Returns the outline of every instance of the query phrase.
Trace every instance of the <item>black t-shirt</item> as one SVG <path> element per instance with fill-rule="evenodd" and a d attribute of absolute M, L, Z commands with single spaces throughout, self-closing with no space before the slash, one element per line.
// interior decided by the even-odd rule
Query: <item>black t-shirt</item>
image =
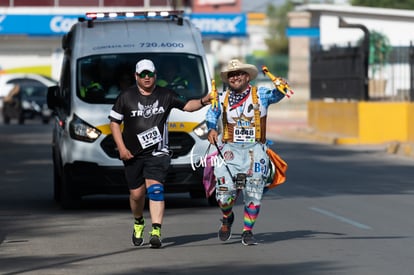
<path fill-rule="evenodd" d="M 109 116 L 109 119 L 114 122 L 120 123 L 124 122 L 123 139 L 127 148 L 135 155 L 148 155 L 155 151 L 163 151 L 168 150 L 168 139 L 167 120 L 172 108 L 183 110 L 186 102 L 182 101 L 174 91 L 162 87 L 156 86 L 153 92 L 148 97 L 141 94 L 136 86 L 129 88 L 118 96 Z M 143 149 L 143 145 L 146 139 L 152 140 L 156 135 L 153 126 L 157 127 L 161 137 L 159 142 Z"/>

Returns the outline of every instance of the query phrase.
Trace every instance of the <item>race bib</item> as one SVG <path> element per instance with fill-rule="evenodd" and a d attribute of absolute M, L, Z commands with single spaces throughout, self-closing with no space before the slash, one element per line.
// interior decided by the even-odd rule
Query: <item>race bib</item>
<path fill-rule="evenodd" d="M 233 136 L 233 142 L 252 143 L 256 142 L 255 141 L 255 128 L 253 127 L 234 127 Z"/>
<path fill-rule="evenodd" d="M 158 127 L 155 126 L 139 134 L 137 134 L 138 139 L 143 149 L 147 148 L 155 144 L 159 143 L 162 139 L 162 137 Z"/>

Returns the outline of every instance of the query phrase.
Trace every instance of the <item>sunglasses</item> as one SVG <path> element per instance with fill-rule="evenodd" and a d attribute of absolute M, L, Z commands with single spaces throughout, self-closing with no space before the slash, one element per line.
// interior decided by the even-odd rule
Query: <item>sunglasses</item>
<path fill-rule="evenodd" d="M 154 77 L 155 73 L 156 72 L 144 71 L 138 74 L 137 72 L 137 75 L 141 78 L 145 78 L 147 76 L 151 78 L 152 77 Z"/>
<path fill-rule="evenodd" d="M 242 76 L 246 74 L 246 72 L 242 71 L 232 71 L 234 72 L 229 72 L 227 75 L 228 78 L 237 77 Z"/>

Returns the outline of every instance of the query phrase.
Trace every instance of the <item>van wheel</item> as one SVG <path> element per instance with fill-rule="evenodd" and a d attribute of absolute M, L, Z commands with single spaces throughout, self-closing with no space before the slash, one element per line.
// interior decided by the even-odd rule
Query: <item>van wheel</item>
<path fill-rule="evenodd" d="M 76 209 L 80 208 L 81 200 L 81 198 L 77 191 L 77 189 L 74 183 L 71 179 L 70 174 L 70 172 L 68 168 L 64 168 L 63 171 L 61 179 L 61 185 L 60 204 L 63 209 Z"/>
<path fill-rule="evenodd" d="M 188 193 L 190 193 L 190 197 L 193 199 L 197 199 L 205 197 L 205 191 L 203 190 L 193 189 Z"/>
<path fill-rule="evenodd" d="M 62 185 L 61 176 L 59 172 L 59 164 L 54 162 L 53 168 L 53 172 L 54 190 L 54 200 L 59 203 L 61 200 L 61 192 L 62 194 L 61 187 Z"/>

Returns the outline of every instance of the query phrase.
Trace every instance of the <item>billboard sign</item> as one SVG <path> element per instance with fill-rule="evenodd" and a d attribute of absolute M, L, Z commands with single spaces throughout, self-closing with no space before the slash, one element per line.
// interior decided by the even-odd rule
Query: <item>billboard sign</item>
<path fill-rule="evenodd" d="M 247 18 L 246 14 L 240 13 L 235 14 L 192 14 L 189 16 L 193 24 L 197 26 L 200 30 L 203 36 L 210 37 L 220 37 L 243 36 L 247 36 Z"/>
<path fill-rule="evenodd" d="M 78 17 L 82 17 L 85 15 L 22 15 L 8 15 L 2 14 L 4 15 L 0 15 L 0 35 L 29 35 L 46 36 L 61 35 L 69 31 L 72 25 L 78 21 Z"/>
<path fill-rule="evenodd" d="M 18 35 L 41 36 L 59 36 L 68 32 L 73 24 L 77 22 L 79 17 L 84 17 L 84 14 L 74 15 L 29 15 L 17 14 L 8 15 L 2 14 L 0 17 L 0 35 Z M 189 19 L 200 29 L 202 36 L 213 37 L 222 37 L 243 36 L 247 36 L 247 18 L 246 14 L 235 13 L 237 14 L 192 14 L 188 15 Z"/>

